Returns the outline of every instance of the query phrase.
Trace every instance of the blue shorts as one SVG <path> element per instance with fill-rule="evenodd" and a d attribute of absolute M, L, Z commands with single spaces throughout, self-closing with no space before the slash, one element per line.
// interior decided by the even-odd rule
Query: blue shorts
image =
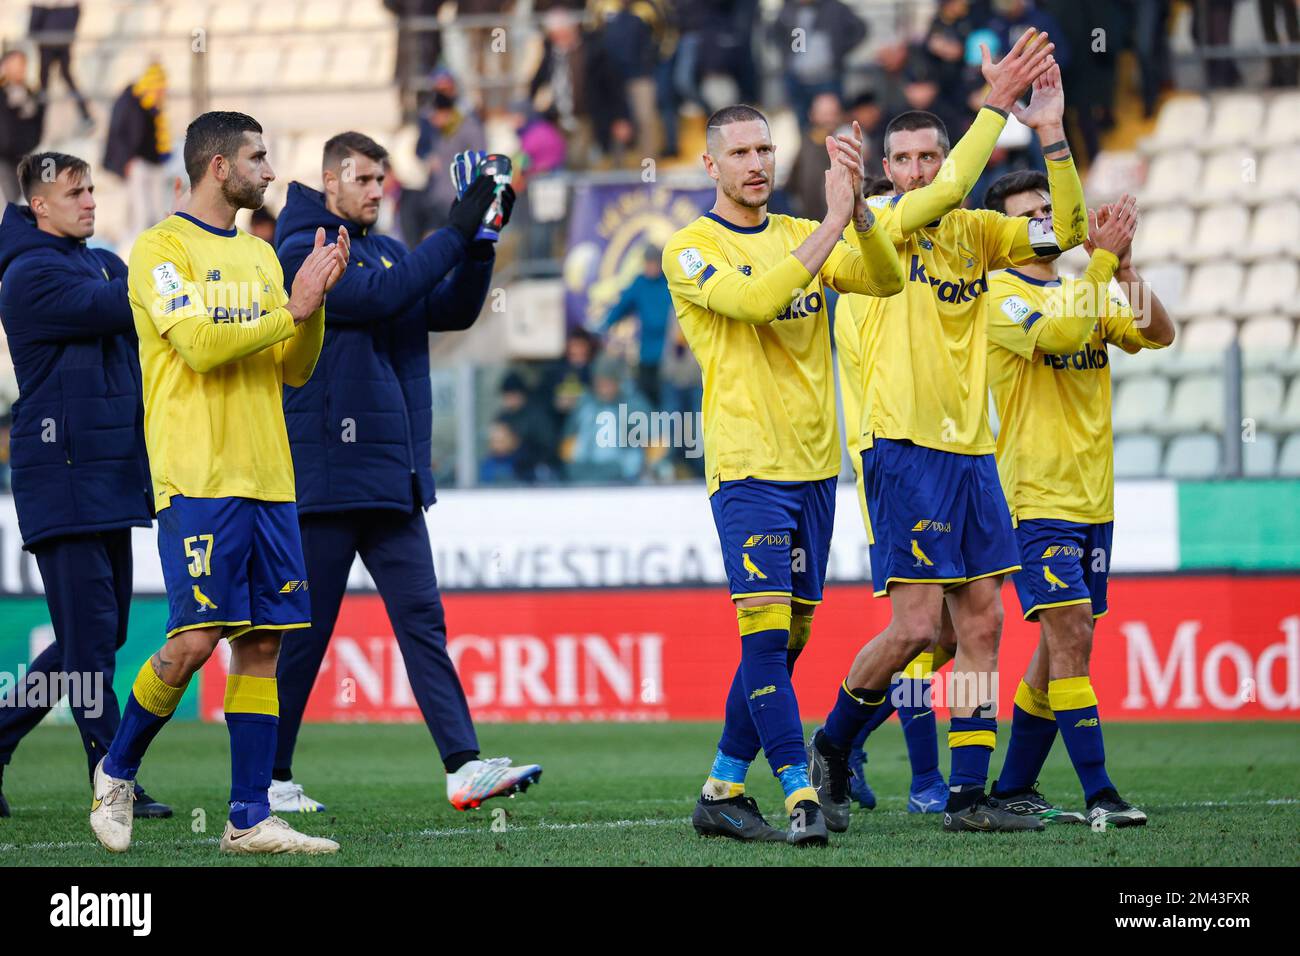
<path fill-rule="evenodd" d="M 750 478 L 723 482 L 710 499 L 732 598 L 764 596 L 788 597 L 814 605 L 822 600 L 833 525 L 837 477 L 813 481 L 781 482 Z"/>
<path fill-rule="evenodd" d="M 237 497 L 215 498 L 189 498 L 174 495 L 158 516 L 158 544 L 169 603 L 167 637 L 193 628 L 223 626 L 231 639 L 254 629 L 285 630 L 310 626 L 310 602 L 295 502 L 269 502 Z"/>
<path fill-rule="evenodd" d="M 1023 569 L 1012 577 L 1026 621 L 1036 621 L 1041 609 L 1088 603 L 1095 619 L 1107 612 L 1107 585 L 1114 523 L 1087 524 L 1055 519 L 1030 519 L 1019 522 L 1016 532 L 1021 551 Z"/>
<path fill-rule="evenodd" d="M 878 438 L 862 454 L 873 590 L 876 596 L 885 596 L 891 583 L 938 583 L 950 588 L 978 579 L 1019 570 L 1020 554 L 993 455 L 968 455 L 936 450 L 904 441 Z"/>

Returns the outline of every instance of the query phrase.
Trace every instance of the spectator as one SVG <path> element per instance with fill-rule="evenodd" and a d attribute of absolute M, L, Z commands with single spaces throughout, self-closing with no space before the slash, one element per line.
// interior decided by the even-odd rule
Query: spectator
<path fill-rule="evenodd" d="M 740 102 L 754 102 L 760 98 L 759 79 L 753 53 L 753 31 L 760 18 L 755 0 L 716 0 L 706 3 L 695 0 L 680 0 L 676 7 L 676 21 L 681 31 L 673 68 L 672 86 L 681 103 L 696 103 L 706 114 L 712 111 L 702 94 L 703 78 L 713 74 L 729 75 L 736 84 Z"/>
<path fill-rule="evenodd" d="M 644 399 L 625 385 L 624 366 L 616 359 L 606 356 L 597 361 L 593 368 L 591 389 L 581 396 L 567 422 L 562 455 L 567 462 L 569 478 L 585 482 L 633 482 L 640 476 L 646 457 L 646 447 L 628 440 L 631 436 L 620 431 L 621 423 L 632 422 L 649 412 Z"/>
<path fill-rule="evenodd" d="M 1268 44 L 1277 45 L 1280 39 L 1277 22 L 1280 17 L 1286 33 L 1285 43 L 1292 46 L 1300 45 L 1300 4 L 1295 0 L 1258 0 L 1258 7 L 1263 33 Z M 1274 87 L 1293 87 L 1300 83 L 1300 57 L 1293 54 L 1288 56 L 1274 56 L 1269 58 L 1269 86 Z"/>
<path fill-rule="evenodd" d="M 1235 0 L 1197 0 L 1192 5 L 1192 37 L 1197 47 L 1228 47 L 1231 43 L 1231 27 Z M 1206 82 L 1211 89 L 1237 86 L 1242 80 L 1236 65 L 1230 57 L 1219 55 L 1206 60 Z"/>
<path fill-rule="evenodd" d="M 1116 96 L 1118 48 L 1108 45 L 1102 50 L 1095 41 L 1098 36 L 1112 38 L 1117 45 L 1125 30 L 1125 12 L 1123 6 L 1112 0 L 1084 5 L 1074 0 L 1045 0 L 1041 5 L 1060 25 L 1060 32 L 1052 37 L 1053 42 L 1064 42 L 1070 51 L 1069 66 L 1062 68 L 1067 114 L 1074 122 L 1065 124 L 1068 132 L 1074 127 L 1081 142 L 1075 143 L 1076 163 L 1084 156 L 1090 161 L 1100 152 L 1102 135 L 1113 125 L 1113 106 Z"/>
<path fill-rule="evenodd" d="M 17 174 L 18 161 L 25 155 L 35 150 L 41 140 L 45 113 L 45 106 L 38 94 L 26 84 L 28 61 L 26 53 L 18 48 L 0 55 L 0 193 L 7 202 L 21 203 L 22 196 Z"/>
<path fill-rule="evenodd" d="M 165 107 L 166 91 L 166 75 L 161 65 L 154 61 L 138 79 L 122 91 L 112 109 L 103 163 L 106 169 L 125 180 L 129 193 L 129 227 L 131 236 L 137 235 L 165 217 L 169 211 L 163 166 L 171 154 L 171 139 Z"/>
<path fill-rule="evenodd" d="M 552 416 L 529 391 L 523 377 L 518 372 L 510 371 L 503 378 L 500 389 L 500 405 L 496 420 L 507 426 L 515 436 L 518 446 L 514 459 L 518 480 L 532 482 L 541 479 L 548 480 L 557 477 L 561 469 L 558 453 L 558 439 L 556 425 Z"/>
<path fill-rule="evenodd" d="M 81 13 L 80 2 L 61 2 L 33 3 L 30 10 L 29 31 L 38 46 L 39 58 L 39 83 L 43 97 L 48 101 L 52 71 L 56 65 L 75 101 L 82 120 L 78 135 L 88 135 L 94 130 L 94 123 L 85 98 L 78 88 L 71 71 L 71 46 Z"/>
<path fill-rule="evenodd" d="M 803 134 L 785 186 L 795 216 L 821 220 L 826 212 L 825 191 L 825 174 L 831 167 L 825 143 L 826 137 L 834 134 L 844 121 L 840 99 L 834 92 L 826 91 L 816 95 L 811 102 L 806 130 Z"/>
<path fill-rule="evenodd" d="M 952 138 L 958 140 L 970 123 L 970 113 L 964 102 L 953 100 L 944 90 L 937 79 L 934 60 L 922 50 L 914 49 L 909 56 L 903 75 L 903 96 L 908 109 L 928 111 L 940 117 Z M 960 87 L 947 91 L 954 95 L 965 95 L 965 87 Z"/>
<path fill-rule="evenodd" d="M 653 3 L 646 0 L 615 0 L 607 15 L 601 32 L 606 54 L 621 76 L 634 130 L 634 153 L 638 160 L 659 155 L 661 137 L 656 106 L 656 74 L 659 64 L 659 44 L 665 25 L 661 12 Z"/>
<path fill-rule="evenodd" d="M 701 410 L 703 390 L 701 369 L 689 347 L 674 316 L 669 344 L 665 351 L 662 369 L 662 403 L 665 410 L 689 416 L 690 428 L 683 427 L 683 436 L 690 438 L 690 445 L 684 441 L 679 454 L 679 466 L 686 476 L 704 477 L 703 443 Z"/>
<path fill-rule="evenodd" d="M 922 42 L 922 49 L 929 62 L 928 77 L 934 81 L 950 102 L 964 104 L 968 90 L 973 84 L 967 70 L 967 41 L 978 25 L 968 0 L 941 0 Z"/>
<path fill-rule="evenodd" d="M 252 211 L 249 230 L 251 234 L 274 246 L 274 235 L 277 218 L 263 206 Z"/>
<path fill-rule="evenodd" d="M 520 437 L 508 422 L 498 418 L 489 425 L 487 441 L 487 453 L 480 464 L 478 482 L 482 485 L 508 485 L 532 481 L 531 477 L 527 476 L 523 467 Z"/>
<path fill-rule="evenodd" d="M 562 168 L 565 164 L 566 148 L 564 137 L 557 124 L 557 117 L 553 109 L 544 114 L 536 113 L 527 102 L 514 105 L 513 116 L 523 160 L 518 170 L 515 183 L 521 193 L 526 185 L 526 177 L 543 174 Z"/>
<path fill-rule="evenodd" d="M 848 106 L 848 122 L 858 122 L 863 134 L 863 141 L 867 149 L 868 172 L 873 173 L 881 170 L 881 160 L 883 156 L 883 144 L 885 125 L 885 114 L 875 92 L 867 91 L 855 97 Z"/>
<path fill-rule="evenodd" d="M 416 113 L 419 100 L 418 78 L 426 77 L 440 59 L 442 51 L 441 31 L 437 29 L 417 30 L 399 23 L 395 68 L 395 78 L 399 87 L 404 120 L 408 120 Z M 412 17 L 434 18 L 445 0 L 383 0 L 384 6 L 399 20 Z"/>
<path fill-rule="evenodd" d="M 552 107 L 567 140 L 567 157 L 571 167 L 581 169 L 592 166 L 594 149 L 607 156 L 631 144 L 633 133 L 629 108 L 619 72 L 606 53 L 600 37 L 581 30 L 576 16 L 567 9 L 555 7 L 543 16 L 544 43 L 541 61 L 530 84 L 529 94 L 535 108 L 543 114 Z"/>
<path fill-rule="evenodd" d="M 1160 95 L 1170 81 L 1170 58 L 1169 23 L 1172 0 L 1136 0 L 1132 10 L 1133 22 L 1131 33 L 1135 55 L 1139 69 L 1144 116 L 1149 119 L 1155 115 Z"/>
<path fill-rule="evenodd" d="M 841 0 L 786 0 L 772 28 L 772 39 L 781 56 L 789 104 L 799 119 L 801 126 L 807 129 L 812 100 L 820 92 L 833 92 L 839 101 L 843 100 L 844 60 L 847 54 L 867 36 L 867 25 Z"/>
<path fill-rule="evenodd" d="M 428 234 L 446 225 L 449 209 L 458 194 L 449 172 L 454 155 L 467 150 L 483 150 L 486 146 L 486 137 L 481 121 L 471 112 L 460 109 L 458 83 L 450 71 L 440 67 L 430 77 L 433 89 L 430 107 L 420 115 L 416 154 L 424 163 L 429 176 L 423 188 L 403 189 L 399 206 L 399 214 L 403 235 L 409 245 L 416 245 Z"/>
<path fill-rule="evenodd" d="M 661 402 L 660 365 L 664 355 L 665 337 L 669 319 L 673 310 L 667 282 L 662 270 L 662 249 L 648 246 L 644 253 L 643 271 L 626 288 L 601 325 L 601 332 L 607 332 L 616 323 L 631 315 L 637 316 L 639 328 L 637 383 L 641 393 L 657 408 Z"/>
<path fill-rule="evenodd" d="M 539 392 L 554 417 L 557 429 L 562 427 L 591 382 L 591 366 L 595 356 L 596 346 L 593 336 L 583 329 L 573 329 L 568 334 L 563 358 L 551 363 L 545 368 Z"/>

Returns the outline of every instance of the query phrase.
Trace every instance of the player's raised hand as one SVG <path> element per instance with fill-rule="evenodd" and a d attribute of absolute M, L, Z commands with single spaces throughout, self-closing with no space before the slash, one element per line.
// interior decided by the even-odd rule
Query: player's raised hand
<path fill-rule="evenodd" d="M 1090 255 L 1099 248 L 1116 255 L 1123 263 L 1130 253 L 1137 222 L 1137 203 L 1133 196 L 1125 194 L 1116 204 L 1102 207 L 1099 211 L 1089 210 L 1089 237 L 1084 243 L 1085 249 Z"/>
<path fill-rule="evenodd" d="M 1059 65 L 1054 63 L 1033 81 L 1031 97 L 1028 105 L 1022 108 L 1018 103 L 1011 108 L 1012 113 L 1023 125 L 1037 129 L 1063 124 L 1065 101 Z"/>
<path fill-rule="evenodd" d="M 981 56 L 981 73 L 990 87 L 985 103 L 1008 113 L 1015 105 L 1021 93 L 1030 87 L 1034 80 L 1056 62 L 1051 54 L 1054 48 L 1047 35 L 1031 28 L 1026 30 L 1002 59 L 995 63 L 986 44 L 980 44 Z"/>
<path fill-rule="evenodd" d="M 326 289 L 326 284 L 337 265 L 338 252 L 335 244 L 325 246 L 325 232 L 323 227 L 318 227 L 314 238 L 313 249 L 305 259 L 295 275 L 289 300 L 285 305 L 293 316 L 296 325 L 304 321 L 322 305 Z"/>
<path fill-rule="evenodd" d="M 855 121 L 852 125 L 852 132 L 838 134 L 834 137 L 827 137 L 827 149 L 833 166 L 837 161 L 847 167 L 850 171 L 854 179 L 855 192 L 860 195 L 866 176 L 866 162 L 860 125 Z"/>
<path fill-rule="evenodd" d="M 860 190 L 855 191 L 853 175 L 849 168 L 842 163 L 838 163 L 825 173 L 825 185 L 827 204 L 827 212 L 826 221 L 835 223 L 842 232 L 854 215 L 856 203 Z"/>
<path fill-rule="evenodd" d="M 350 238 L 345 226 L 339 226 L 336 242 L 328 248 L 334 249 L 333 266 L 324 284 L 324 291 L 328 293 L 342 276 L 348 265 L 350 254 Z"/>

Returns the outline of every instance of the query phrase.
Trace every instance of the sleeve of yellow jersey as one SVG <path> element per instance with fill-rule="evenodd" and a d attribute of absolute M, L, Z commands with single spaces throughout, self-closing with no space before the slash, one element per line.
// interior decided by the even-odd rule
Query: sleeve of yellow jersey
<path fill-rule="evenodd" d="M 678 233 L 663 251 L 662 264 L 674 302 L 686 302 L 739 321 L 752 324 L 769 324 L 788 307 L 811 278 L 811 274 L 793 254 L 788 255 L 774 267 L 759 275 L 749 276 L 728 265 L 720 247 L 704 232 L 688 229 Z"/>
<path fill-rule="evenodd" d="M 151 230 L 136 241 L 131 253 L 128 278 L 132 299 L 146 311 L 158 332 L 193 370 L 202 374 L 255 353 L 291 337 L 295 330 L 291 314 L 283 307 L 272 310 L 255 323 L 214 323 L 210 318 L 203 296 L 203 286 L 195 280 L 190 260 L 183 247 L 169 236 Z"/>
<path fill-rule="evenodd" d="M 1059 303 L 1060 309 L 1045 311 L 1023 296 L 1019 287 L 1004 276 L 995 276 L 990 283 L 990 299 L 988 327 L 989 340 L 1029 360 L 1036 351 L 1052 354 L 1069 354 L 1082 348 L 1106 310 L 1109 283 L 1119 260 L 1108 251 L 1097 249 L 1094 253 L 1082 278 L 1066 285 L 1067 294 L 1053 297 L 1053 304 Z"/>
<path fill-rule="evenodd" d="M 1082 186 L 1072 159 L 1068 156 L 1062 160 L 1046 160 L 1052 211 L 1051 220 L 1007 216 L 992 210 L 975 211 L 982 221 L 986 270 L 994 270 L 1026 262 L 1038 257 L 1059 253 L 1082 243 L 1087 237 L 1087 219 Z"/>
<path fill-rule="evenodd" d="M 1147 340 L 1138 326 L 1138 319 L 1130 305 L 1117 296 L 1110 293 L 1107 287 L 1102 300 L 1104 311 L 1102 318 L 1103 336 L 1106 342 L 1115 344 L 1129 354 L 1134 354 L 1144 349 L 1157 349 L 1166 348 L 1164 344 Z"/>
<path fill-rule="evenodd" d="M 855 225 L 851 223 L 828 257 L 821 271 L 821 278 L 825 284 L 842 293 L 857 293 L 880 297 L 890 297 L 900 292 L 905 281 L 899 256 L 886 230 L 873 215 L 873 223 L 866 232 L 858 232 Z"/>

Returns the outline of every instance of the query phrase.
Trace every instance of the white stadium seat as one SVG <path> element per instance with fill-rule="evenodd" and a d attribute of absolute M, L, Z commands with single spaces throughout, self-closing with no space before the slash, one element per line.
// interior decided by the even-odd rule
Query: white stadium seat
<path fill-rule="evenodd" d="M 1277 312 L 1294 314 L 1298 309 L 1297 296 L 1300 291 L 1300 266 L 1293 260 L 1277 259 L 1259 261 L 1252 266 L 1244 281 L 1242 292 L 1232 310 L 1237 315 L 1244 316 Z"/>
<path fill-rule="evenodd" d="M 1247 369 L 1284 369 L 1295 338 L 1294 325 L 1291 319 L 1280 316 L 1256 316 L 1245 321 L 1242 325 L 1238 339 L 1243 361 Z"/>
<path fill-rule="evenodd" d="M 1282 407 L 1275 421 L 1276 428 L 1286 431 L 1300 431 L 1300 375 L 1292 379 L 1292 380 Z"/>
<path fill-rule="evenodd" d="M 1216 203 L 1228 198 L 1246 197 L 1254 186 L 1258 173 L 1257 158 L 1253 152 L 1242 147 L 1231 147 L 1208 156 L 1202 167 L 1199 185 L 1187 198 L 1198 203 Z M 1180 188 L 1185 192 L 1187 187 L 1184 183 Z"/>
<path fill-rule="evenodd" d="M 1272 477 L 1275 471 L 1278 451 L 1278 439 L 1274 434 L 1267 432 L 1257 432 L 1252 441 L 1242 441 L 1242 464 L 1244 474 L 1248 477 Z"/>
<path fill-rule="evenodd" d="M 1291 200 L 1260 205 L 1255 212 L 1244 251 L 1245 257 L 1253 259 L 1281 255 L 1300 257 L 1300 204 Z"/>
<path fill-rule="evenodd" d="M 1210 316 L 1188 320 L 1175 338 L 1181 344 L 1177 362 L 1178 369 L 1183 372 L 1223 368 L 1226 349 L 1236 340 L 1237 324 L 1230 319 Z"/>
<path fill-rule="evenodd" d="M 1286 387 L 1281 376 L 1271 373 L 1254 372 L 1245 375 L 1242 387 L 1242 411 L 1245 418 L 1254 419 L 1257 428 L 1271 427 L 1280 417 Z"/>
<path fill-rule="evenodd" d="M 1143 216 L 1133 242 L 1133 260 L 1140 266 L 1184 258 L 1191 250 L 1188 239 L 1193 234 L 1196 221 L 1192 209 L 1186 206 L 1173 205 L 1158 208 Z"/>
<path fill-rule="evenodd" d="M 1278 477 L 1285 477 L 1300 478 L 1300 432 L 1295 432 L 1285 439 L 1276 463 L 1276 473 Z"/>
<path fill-rule="evenodd" d="M 1152 135 L 1140 144 L 1144 151 L 1155 153 L 1172 147 L 1194 146 L 1203 139 L 1208 124 L 1209 104 L 1204 97 L 1192 95 L 1175 97 L 1166 102 L 1159 112 L 1155 129 Z"/>
<path fill-rule="evenodd" d="M 1235 93 L 1214 98 L 1213 107 L 1213 118 L 1206 139 L 1207 145 L 1214 150 L 1225 146 L 1254 142 L 1263 127 L 1265 108 L 1264 99 L 1256 93 Z"/>
<path fill-rule="evenodd" d="M 1294 145 L 1272 150 L 1264 156 L 1259 168 L 1258 185 L 1255 191 L 1262 201 L 1273 203 L 1284 197 L 1300 197 L 1300 146 Z"/>
<path fill-rule="evenodd" d="M 1195 314 L 1208 314 L 1220 312 L 1229 312 L 1236 302 L 1241 288 L 1243 269 L 1237 263 L 1221 261 L 1201 264 L 1193 270 L 1179 310 L 1185 314 L 1195 309 Z"/>
<path fill-rule="evenodd" d="M 1260 130 L 1263 144 L 1270 146 L 1300 143 L 1300 92 L 1293 91 L 1276 95 L 1269 105 L 1267 119 Z"/>
<path fill-rule="evenodd" d="M 1171 389 L 1169 381 L 1163 377 L 1135 378 L 1126 379 L 1114 392 L 1112 418 L 1114 431 L 1118 433 L 1146 431 L 1165 416 Z"/>
<path fill-rule="evenodd" d="M 1183 265 L 1175 263 L 1153 265 L 1143 270 L 1143 277 L 1154 292 L 1161 300 L 1169 311 L 1176 314 L 1181 312 L 1188 281 L 1188 270 Z"/>
<path fill-rule="evenodd" d="M 1163 415 L 1150 423 L 1151 430 L 1165 435 L 1203 430 L 1220 431 L 1223 425 L 1224 397 L 1222 377 L 1218 375 L 1199 373 L 1180 378 L 1173 390 Z"/>
<path fill-rule="evenodd" d="M 1144 184 L 1137 196 L 1143 207 L 1152 207 L 1170 203 L 1187 204 L 1190 185 L 1199 182 L 1202 165 L 1200 157 L 1194 153 L 1181 150 L 1158 154 L 1149 166 Z"/>
<path fill-rule="evenodd" d="M 1114 477 L 1118 479 L 1141 478 L 1149 478 L 1158 475 L 1160 466 L 1161 442 L 1156 436 L 1141 434 L 1143 435 L 1124 435 L 1116 438 L 1114 445 Z"/>
<path fill-rule="evenodd" d="M 1171 440 L 1165 456 L 1163 472 L 1166 477 L 1186 479 L 1210 478 L 1216 476 L 1220 470 L 1221 442 L 1217 436 L 1202 433 L 1198 434 L 1179 434 Z"/>
<path fill-rule="evenodd" d="M 1188 245 L 1185 233 L 1183 241 L 1184 256 L 1187 260 L 1196 262 L 1233 257 L 1244 247 L 1250 222 L 1250 211 L 1239 202 L 1214 206 L 1204 209 L 1199 213 L 1192 241 Z"/>

